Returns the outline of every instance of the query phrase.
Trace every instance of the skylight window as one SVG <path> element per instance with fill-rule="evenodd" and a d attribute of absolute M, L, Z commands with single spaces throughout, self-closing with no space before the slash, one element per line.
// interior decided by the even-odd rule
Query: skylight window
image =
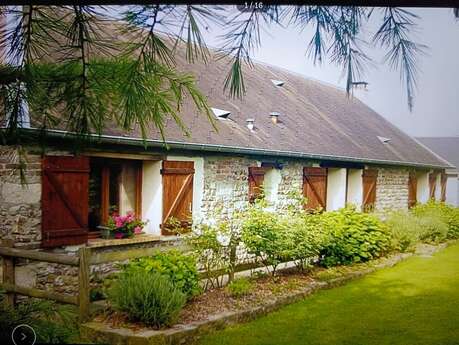
<path fill-rule="evenodd" d="M 284 81 L 276 80 L 271 80 L 274 85 L 278 87 L 282 87 L 285 83 Z"/>
<path fill-rule="evenodd" d="M 220 109 L 216 108 L 211 108 L 212 111 L 217 118 L 222 119 L 227 119 L 228 117 L 231 113 L 230 111 Z"/>
<path fill-rule="evenodd" d="M 386 144 L 390 142 L 391 140 L 390 138 L 378 136 L 377 137 L 382 143 Z"/>

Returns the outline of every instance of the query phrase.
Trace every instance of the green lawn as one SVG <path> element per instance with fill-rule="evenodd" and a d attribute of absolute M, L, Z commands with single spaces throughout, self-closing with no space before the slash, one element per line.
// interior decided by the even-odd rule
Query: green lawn
<path fill-rule="evenodd" d="M 459 245 L 455 244 L 429 258 L 423 257 L 413 257 L 395 267 L 376 272 L 364 278 L 335 289 L 321 291 L 312 296 L 252 322 L 228 328 L 205 337 L 200 344 L 235 344 L 239 345 L 262 344 L 282 344 L 295 345 L 320 344 L 361 345 L 365 344 L 436 345 L 459 344 Z"/>

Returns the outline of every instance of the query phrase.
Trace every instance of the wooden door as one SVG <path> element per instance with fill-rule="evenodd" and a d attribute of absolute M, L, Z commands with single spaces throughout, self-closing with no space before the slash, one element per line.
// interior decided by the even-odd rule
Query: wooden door
<path fill-rule="evenodd" d="M 42 247 L 49 247 L 80 244 L 87 242 L 88 230 L 88 205 L 89 161 L 88 157 L 52 156 L 46 156 L 43 161 L 42 190 Z"/>
<path fill-rule="evenodd" d="M 306 210 L 326 209 L 327 185 L 327 168 L 313 167 L 303 167 L 303 195 L 307 198 L 307 202 L 305 206 Z"/>
<path fill-rule="evenodd" d="M 410 208 L 414 206 L 417 202 L 417 182 L 416 171 L 415 173 L 414 171 L 409 173 L 408 186 L 408 207 Z"/>
<path fill-rule="evenodd" d="M 254 203 L 256 199 L 261 197 L 263 195 L 263 191 L 264 175 L 267 169 L 268 168 L 262 167 L 249 167 L 248 170 L 249 195 L 249 202 Z"/>
<path fill-rule="evenodd" d="M 184 229 L 191 229 L 192 213 L 193 188 L 194 162 L 184 161 L 163 161 L 163 167 L 161 171 L 163 184 L 163 208 L 162 235 L 169 235 L 174 234 L 171 230 L 171 226 L 169 223 L 173 219 L 179 221 Z"/>
<path fill-rule="evenodd" d="M 376 201 L 376 188 L 378 171 L 375 169 L 364 169 L 362 175 L 363 191 L 363 195 L 362 208 L 364 212 L 366 212 L 374 210 Z"/>
<path fill-rule="evenodd" d="M 429 199 L 431 199 L 435 200 L 436 188 L 436 181 L 438 173 L 436 172 L 434 172 L 429 174 Z"/>
<path fill-rule="evenodd" d="M 446 201 L 446 194 L 447 180 L 448 178 L 446 173 L 444 172 L 442 172 L 441 175 L 441 201 L 444 202 Z"/>

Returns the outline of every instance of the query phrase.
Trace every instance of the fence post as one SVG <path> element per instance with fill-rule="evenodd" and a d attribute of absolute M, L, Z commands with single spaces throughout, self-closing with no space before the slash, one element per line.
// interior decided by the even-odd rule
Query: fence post
<path fill-rule="evenodd" d="M 90 260 L 91 250 L 88 248 L 84 247 L 79 249 L 79 290 L 78 294 L 79 316 L 79 322 L 82 323 L 88 320 L 89 316 L 90 290 Z"/>
<path fill-rule="evenodd" d="M 15 283 L 15 258 L 13 257 L 3 256 L 2 260 L 3 264 L 2 271 L 3 278 L 3 283 L 8 283 L 14 285 Z M 16 300 L 16 294 L 13 292 L 7 292 L 6 294 L 5 303 L 9 306 L 14 307 Z M 14 242 L 11 240 L 2 240 L 2 246 L 7 247 L 13 247 Z"/>

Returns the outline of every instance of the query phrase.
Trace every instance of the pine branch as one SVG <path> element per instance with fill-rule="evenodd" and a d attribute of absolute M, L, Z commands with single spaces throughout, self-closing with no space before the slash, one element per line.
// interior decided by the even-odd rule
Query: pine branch
<path fill-rule="evenodd" d="M 409 38 L 409 33 L 416 27 L 415 20 L 418 16 L 406 10 L 398 8 L 385 8 L 383 14 L 383 23 L 373 37 L 373 42 L 378 44 L 388 50 L 384 58 L 385 61 L 388 62 L 391 68 L 400 70 L 400 79 L 405 83 L 407 94 L 407 98 L 409 110 L 412 111 L 414 99 L 414 94 L 416 89 L 418 70 L 418 55 L 425 53 L 426 46 L 415 42 Z"/>
<path fill-rule="evenodd" d="M 174 52 L 180 47 L 179 42 L 185 42 L 186 46 L 186 57 L 188 62 L 193 63 L 197 60 L 202 59 L 205 64 L 208 60 L 209 52 L 200 28 L 203 27 L 207 30 L 209 21 L 218 26 L 222 26 L 223 17 L 220 15 L 221 7 L 217 6 L 203 6 L 187 5 L 183 13 L 178 20 L 182 23 L 179 30 L 174 47 Z M 186 37 L 184 40 L 183 35 L 186 30 Z"/>
<path fill-rule="evenodd" d="M 243 76 L 243 64 L 244 62 L 251 66 L 251 60 L 250 55 L 261 44 L 260 27 L 261 23 L 266 24 L 276 23 L 279 24 L 279 7 L 274 5 L 272 6 L 265 6 L 261 9 L 253 8 L 248 14 L 243 12 L 239 13 L 232 18 L 226 25 L 230 29 L 222 36 L 223 40 L 223 44 L 220 50 L 220 58 L 227 56 L 231 56 L 231 67 L 229 73 L 225 79 L 224 86 L 225 91 L 229 89 L 229 96 L 235 98 L 241 98 L 246 91 Z M 242 17 L 247 17 L 244 19 L 239 19 Z"/>

